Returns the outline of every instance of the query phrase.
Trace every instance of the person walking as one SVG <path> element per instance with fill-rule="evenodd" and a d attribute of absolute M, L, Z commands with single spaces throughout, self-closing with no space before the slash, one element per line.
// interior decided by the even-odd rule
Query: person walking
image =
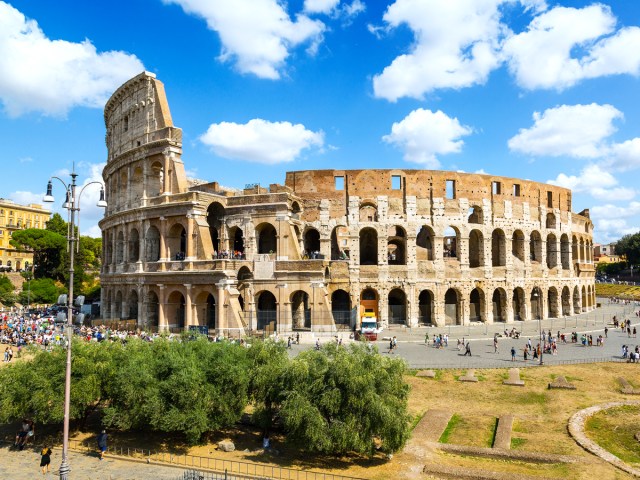
<path fill-rule="evenodd" d="M 498 340 L 497 335 L 498 334 L 494 335 L 494 341 L 493 339 L 494 348 L 494 352 L 495 354 L 499 353 L 498 350 Z"/>
<path fill-rule="evenodd" d="M 471 356 L 470 342 L 467 341 L 466 345 L 465 352 L 464 356 Z"/>
<path fill-rule="evenodd" d="M 40 465 L 42 472 L 43 476 L 44 475 L 49 472 L 50 468 L 51 458 L 52 451 L 50 447 L 46 446 L 42 449 L 41 454 L 41 458 Z"/>
<path fill-rule="evenodd" d="M 608 338 L 608 327 L 605 327 L 604 332 L 605 334 L 605 338 Z"/>
<path fill-rule="evenodd" d="M 104 453 L 106 452 L 107 448 L 107 435 L 106 430 L 103 429 L 99 435 L 97 437 L 97 443 L 99 451 L 99 460 L 103 460 Z"/>
<path fill-rule="evenodd" d="M 511 351 L 511 360 L 512 362 L 516 360 L 516 351 L 515 347 L 512 346 Z"/>

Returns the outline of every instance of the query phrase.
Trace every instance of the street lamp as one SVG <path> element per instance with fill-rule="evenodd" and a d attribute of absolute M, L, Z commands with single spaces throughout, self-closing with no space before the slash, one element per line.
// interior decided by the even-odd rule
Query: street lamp
<path fill-rule="evenodd" d="M 538 287 L 535 287 L 533 291 L 532 296 L 536 303 L 536 312 L 538 319 L 539 325 L 539 329 L 540 349 L 539 365 L 543 365 L 544 341 L 542 330 L 541 318 L 540 309 L 540 296 Z"/>
<path fill-rule="evenodd" d="M 73 306 L 74 260 L 74 244 L 77 240 L 75 236 L 75 213 L 80 211 L 79 203 L 80 197 L 86 187 L 92 184 L 100 184 L 102 187 L 100 191 L 100 198 L 97 204 L 98 208 L 107 206 L 104 196 L 104 188 L 101 182 L 92 181 L 84 185 L 76 198 L 76 176 L 75 169 L 70 175 L 72 180 L 69 185 L 57 176 L 52 176 L 48 181 L 46 194 L 42 201 L 48 203 L 55 202 L 52 193 L 52 179 L 56 179 L 62 183 L 66 192 L 65 202 L 61 206 L 69 211 L 68 247 L 70 256 L 69 275 L 69 292 L 67 304 L 67 351 L 65 385 L 62 462 L 59 470 L 60 480 L 68 480 L 70 469 L 68 462 L 69 428 L 71 373 L 71 357 L 73 324 L 72 320 Z"/>

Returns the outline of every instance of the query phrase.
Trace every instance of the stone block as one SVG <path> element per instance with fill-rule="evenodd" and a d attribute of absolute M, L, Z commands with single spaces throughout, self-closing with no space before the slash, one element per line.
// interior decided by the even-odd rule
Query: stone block
<path fill-rule="evenodd" d="M 634 395 L 640 395 L 640 389 L 636 389 L 624 378 L 619 376 L 618 380 L 621 385 L 621 393 L 625 394 Z"/>
<path fill-rule="evenodd" d="M 565 389 L 574 390 L 576 389 L 575 385 L 572 384 L 568 382 L 564 376 L 558 376 L 554 381 L 549 383 L 548 385 L 548 389 Z"/>
<path fill-rule="evenodd" d="M 225 452 L 230 452 L 235 451 L 235 447 L 234 443 L 230 440 L 223 440 L 218 443 L 218 449 Z"/>
<path fill-rule="evenodd" d="M 466 382 L 478 382 L 478 378 L 476 377 L 475 376 L 475 370 L 473 369 L 469 369 L 464 376 L 459 377 L 459 381 Z"/>
<path fill-rule="evenodd" d="M 513 423 L 514 418 L 513 415 L 504 415 L 499 418 L 494 441 L 493 448 L 506 449 L 510 449 L 511 443 L 511 435 Z"/>
<path fill-rule="evenodd" d="M 513 368 L 509 369 L 509 375 L 508 379 L 504 380 L 503 383 L 505 385 L 519 386 L 523 386 L 525 385 L 524 381 L 520 379 L 520 373 L 518 368 Z"/>
<path fill-rule="evenodd" d="M 434 378 L 436 377 L 436 373 L 432 370 L 422 370 L 416 373 L 416 377 L 423 377 L 430 378 Z"/>

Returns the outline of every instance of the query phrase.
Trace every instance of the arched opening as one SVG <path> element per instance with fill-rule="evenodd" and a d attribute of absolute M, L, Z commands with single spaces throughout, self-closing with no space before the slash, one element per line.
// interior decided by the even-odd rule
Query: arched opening
<path fill-rule="evenodd" d="M 530 298 L 531 310 L 531 319 L 542 319 L 542 301 L 543 301 L 541 288 L 535 286 L 532 290 Z"/>
<path fill-rule="evenodd" d="M 570 245 L 568 237 L 565 233 L 561 237 L 561 262 L 563 270 L 569 270 L 571 262 L 570 259 Z"/>
<path fill-rule="evenodd" d="M 123 301 L 123 296 L 121 291 L 117 291 L 115 298 L 114 313 L 115 313 L 114 317 L 118 319 L 122 319 Z"/>
<path fill-rule="evenodd" d="M 497 267 L 506 265 L 506 240 L 504 231 L 500 229 L 495 229 L 492 233 L 492 266 Z"/>
<path fill-rule="evenodd" d="M 470 232 L 469 239 L 469 264 L 470 268 L 476 268 L 484 265 L 484 246 L 483 237 L 482 233 L 478 230 L 475 229 Z"/>
<path fill-rule="evenodd" d="M 368 227 L 361 230 L 359 235 L 360 245 L 360 265 L 378 265 L 378 244 L 377 231 L 372 228 Z"/>
<path fill-rule="evenodd" d="M 181 292 L 173 291 L 168 297 L 166 307 L 166 318 L 170 330 L 184 329 L 185 325 L 185 316 L 186 312 L 185 305 L 185 299 Z"/>
<path fill-rule="evenodd" d="M 555 229 L 556 227 L 556 216 L 552 213 L 547 213 L 546 218 L 546 228 L 549 229 Z"/>
<path fill-rule="evenodd" d="M 211 330 L 216 330 L 217 326 L 216 321 L 216 304 L 214 296 L 209 292 L 205 291 L 199 293 L 195 299 L 195 306 L 197 317 L 197 325 L 202 326 L 207 326 Z"/>
<path fill-rule="evenodd" d="M 459 298 L 458 292 L 455 289 L 451 288 L 446 291 L 445 296 L 445 325 L 454 325 L 461 324 Z"/>
<path fill-rule="evenodd" d="M 406 296 L 404 291 L 398 288 L 395 288 L 388 293 L 388 316 L 390 324 L 406 324 Z"/>
<path fill-rule="evenodd" d="M 146 313 L 146 326 L 153 329 L 159 327 L 159 305 L 158 298 L 155 292 L 151 291 L 146 295 L 145 309 Z"/>
<path fill-rule="evenodd" d="M 162 164 L 159 162 L 154 162 L 149 170 L 146 183 L 147 189 L 147 197 L 154 197 L 158 196 L 162 193 L 163 189 L 163 185 L 164 175 Z"/>
<path fill-rule="evenodd" d="M 517 260 L 521 262 L 525 262 L 525 237 L 522 231 L 518 230 L 513 232 L 512 241 L 512 256 Z"/>
<path fill-rule="evenodd" d="M 586 288 L 583 284 L 581 291 L 582 295 L 582 310 L 583 312 L 587 311 L 588 307 L 588 300 L 587 295 Z"/>
<path fill-rule="evenodd" d="M 431 325 L 433 324 L 434 312 L 434 296 L 432 292 L 428 290 L 422 290 L 419 295 L 418 299 L 419 305 L 419 316 L 418 320 L 420 324 Z"/>
<path fill-rule="evenodd" d="M 253 276 L 251 271 L 247 266 L 243 266 L 238 270 L 237 277 L 238 281 L 241 282 L 253 279 Z"/>
<path fill-rule="evenodd" d="M 140 242 L 138 230 L 134 228 L 129 232 L 128 252 L 129 256 L 128 261 L 131 262 L 136 262 L 140 260 Z"/>
<path fill-rule="evenodd" d="M 270 254 L 277 253 L 277 237 L 276 230 L 274 226 L 268 223 L 263 223 L 258 226 L 256 230 L 257 234 L 258 246 L 258 254 Z"/>
<path fill-rule="evenodd" d="M 579 260 L 580 262 L 584 262 L 585 260 L 585 246 L 584 241 L 585 240 L 581 239 L 579 241 L 579 252 L 578 250 Z"/>
<path fill-rule="evenodd" d="M 160 237 L 159 232 L 157 228 L 152 226 L 147 229 L 145 237 L 145 261 L 150 262 L 157 262 L 160 258 Z"/>
<path fill-rule="evenodd" d="M 416 257 L 417 261 L 425 261 L 423 260 L 432 261 L 434 258 L 434 233 L 432 229 L 428 226 L 422 226 L 416 238 Z"/>
<path fill-rule="evenodd" d="M 459 231 L 454 227 L 449 226 L 445 229 L 444 233 L 443 242 L 443 258 L 450 258 L 459 260 Z"/>
<path fill-rule="evenodd" d="M 138 317 L 138 293 L 133 289 L 130 293 L 128 301 L 128 319 L 133 319 L 137 321 Z"/>
<path fill-rule="evenodd" d="M 558 318 L 560 310 L 558 290 L 554 287 L 550 287 L 548 291 L 547 298 L 547 318 Z"/>
<path fill-rule="evenodd" d="M 506 322 L 507 318 L 507 313 L 506 309 L 507 301 L 506 293 L 502 288 L 498 288 L 494 290 L 492 297 L 493 322 Z"/>
<path fill-rule="evenodd" d="M 577 263 L 579 262 L 578 241 L 576 236 L 572 236 L 572 259 L 573 263 Z"/>
<path fill-rule="evenodd" d="M 397 226 L 391 226 L 388 231 L 388 248 L 387 253 L 388 263 L 391 265 L 406 265 L 406 234 L 404 228 Z"/>
<path fill-rule="evenodd" d="M 351 303 L 349 294 L 345 290 L 339 289 L 332 293 L 331 300 L 331 306 L 334 323 L 339 326 L 351 326 Z"/>
<path fill-rule="evenodd" d="M 297 201 L 293 201 L 291 205 L 291 211 L 293 215 L 298 215 L 301 213 L 301 209 L 300 205 Z"/>
<path fill-rule="evenodd" d="M 143 172 L 142 167 L 138 166 L 134 168 L 130 190 L 131 199 L 133 204 L 132 207 L 137 207 L 141 205 L 141 201 L 143 197 L 143 190 L 144 186 L 143 179 Z"/>
<path fill-rule="evenodd" d="M 469 309 L 469 320 L 475 322 L 485 322 L 484 313 L 484 293 L 480 288 L 475 288 L 470 292 Z"/>
<path fill-rule="evenodd" d="M 117 236 L 116 247 L 116 263 L 121 265 L 124 261 L 124 236 L 122 231 L 120 231 Z"/>
<path fill-rule="evenodd" d="M 533 231 L 530 236 L 530 256 L 531 262 L 536 263 L 542 263 L 542 243 L 540 234 L 536 231 Z"/>
<path fill-rule="evenodd" d="M 313 228 L 309 228 L 304 235 L 304 247 L 305 253 L 309 259 L 317 259 L 321 258 L 320 253 L 320 234 L 317 230 Z"/>
<path fill-rule="evenodd" d="M 128 178 L 127 171 L 123 168 L 120 173 L 120 187 L 118 190 L 117 202 L 115 203 L 121 208 L 125 208 L 127 205 L 127 195 L 129 191 Z"/>
<path fill-rule="evenodd" d="M 276 314 L 277 310 L 276 305 L 276 298 L 270 291 L 262 291 L 257 296 L 257 330 L 264 330 L 275 331 L 277 324 L 277 319 Z"/>
<path fill-rule="evenodd" d="M 311 327 L 311 308 L 309 302 L 309 297 L 308 293 L 300 290 L 293 292 L 290 299 L 291 305 L 292 326 L 294 330 L 309 330 Z"/>
<path fill-rule="evenodd" d="M 229 236 L 232 244 L 231 246 L 233 257 L 238 257 L 243 258 L 245 250 L 244 243 L 243 232 L 240 227 L 234 226 L 229 231 Z"/>
<path fill-rule="evenodd" d="M 167 239 L 167 244 L 170 260 L 185 260 L 186 244 L 186 232 L 184 227 L 180 224 L 174 224 L 169 231 Z"/>
<path fill-rule="evenodd" d="M 475 224 L 482 224 L 483 222 L 483 212 L 481 207 L 479 206 L 474 206 L 469 209 L 468 223 Z"/>
<path fill-rule="evenodd" d="M 331 237 L 331 256 L 332 260 L 349 260 L 350 254 L 348 244 L 347 232 L 347 228 L 343 226 L 337 226 L 332 230 Z"/>
<path fill-rule="evenodd" d="M 574 313 L 577 314 L 581 313 L 581 303 L 580 294 L 579 290 L 577 286 L 574 287 L 573 297 L 573 301 Z"/>
<path fill-rule="evenodd" d="M 361 292 L 360 303 L 360 315 L 365 316 L 379 318 L 378 309 L 378 294 L 374 289 L 368 288 Z"/>
<path fill-rule="evenodd" d="M 570 290 L 566 285 L 562 290 L 561 301 L 562 299 L 562 314 L 563 316 L 567 316 L 571 315 L 571 297 Z"/>
<path fill-rule="evenodd" d="M 360 205 L 359 214 L 359 219 L 360 223 L 367 222 L 377 222 L 377 209 L 375 205 L 371 203 L 364 203 Z"/>
<path fill-rule="evenodd" d="M 558 266 L 557 262 L 558 256 L 558 246 L 557 237 L 553 234 L 549 234 L 547 237 L 547 268 L 552 269 Z"/>
<path fill-rule="evenodd" d="M 525 307 L 525 302 L 524 291 L 521 287 L 516 287 L 513 292 L 512 307 L 514 318 L 514 320 L 518 321 L 522 321 L 526 318 Z"/>

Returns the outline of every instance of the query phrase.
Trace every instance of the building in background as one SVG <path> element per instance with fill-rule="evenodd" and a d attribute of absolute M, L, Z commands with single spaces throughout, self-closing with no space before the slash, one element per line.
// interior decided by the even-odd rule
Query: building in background
<path fill-rule="evenodd" d="M 333 332 L 358 328 L 363 317 L 380 325 L 467 325 L 474 322 L 505 323 L 567 316 L 595 309 L 595 274 L 592 243 L 593 224 L 587 210 L 573 214 L 570 189 L 507 177 L 431 170 L 323 170 L 287 172 L 284 184 L 249 184 L 241 191 L 227 191 L 214 182 L 189 182 L 181 156 L 182 131 L 173 124 L 163 84 L 146 71 L 123 84 L 105 104 L 107 160 L 103 173 L 109 203 L 100 225 L 103 234 L 102 313 L 107 320 L 134 319 L 141 328 L 177 331 L 192 327 L 233 334 L 252 332 Z"/>
<path fill-rule="evenodd" d="M 14 231 L 31 228 L 42 229 L 46 228 L 46 223 L 50 218 L 51 212 L 38 204 L 20 205 L 10 200 L 0 198 L 0 269 L 6 271 L 19 271 L 29 269 L 33 264 L 33 255 L 31 251 L 18 250 L 10 244 L 10 239 Z"/>
<path fill-rule="evenodd" d="M 593 254 L 594 260 L 596 264 L 605 263 L 617 263 L 625 260 L 624 258 L 617 254 L 615 249 L 616 245 L 615 242 L 610 244 L 594 244 L 593 249 Z"/>

